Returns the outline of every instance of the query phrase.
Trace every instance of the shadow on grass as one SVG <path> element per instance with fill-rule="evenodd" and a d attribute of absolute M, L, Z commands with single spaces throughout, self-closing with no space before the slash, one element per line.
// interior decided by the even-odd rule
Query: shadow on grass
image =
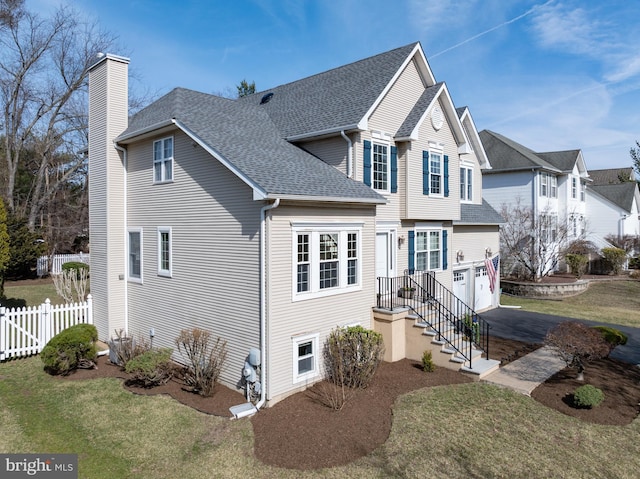
<path fill-rule="evenodd" d="M 27 306 L 27 304 L 26 300 L 17 298 L 2 298 L 4 299 L 0 299 L 0 305 L 1 305 L 7 308 L 23 308 Z"/>

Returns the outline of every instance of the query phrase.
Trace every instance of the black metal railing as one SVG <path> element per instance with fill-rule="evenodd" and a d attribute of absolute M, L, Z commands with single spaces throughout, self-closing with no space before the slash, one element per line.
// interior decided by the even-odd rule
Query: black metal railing
<path fill-rule="evenodd" d="M 392 310 L 398 308 L 408 308 L 421 318 L 421 322 L 426 323 L 436 333 L 436 340 L 443 341 L 446 345 L 454 350 L 472 367 L 472 352 L 474 348 L 484 351 L 485 357 L 489 359 L 489 332 L 490 326 L 480 315 L 443 285 L 437 281 L 433 272 L 425 271 L 417 271 L 400 277 L 378 277 L 378 287 L 377 306 L 381 309 Z"/>

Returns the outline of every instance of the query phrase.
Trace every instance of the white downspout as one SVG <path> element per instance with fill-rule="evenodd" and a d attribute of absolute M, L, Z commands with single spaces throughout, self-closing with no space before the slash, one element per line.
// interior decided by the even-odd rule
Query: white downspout
<path fill-rule="evenodd" d="M 352 146 L 352 142 L 349 137 L 345 134 L 344 130 L 341 130 L 340 135 L 346 140 L 348 144 L 347 163 L 347 177 L 352 179 L 353 175 L 353 165 Z"/>
<path fill-rule="evenodd" d="M 127 176 L 128 160 L 127 149 L 119 145 L 114 140 L 114 148 L 123 153 L 123 166 L 124 192 L 123 196 L 124 214 L 123 216 L 124 220 L 124 228 L 125 234 L 124 238 L 125 250 L 128 242 L 127 234 L 128 236 L 127 227 L 128 222 L 127 213 Z M 127 255 L 125 255 L 124 274 L 124 279 L 125 283 L 124 290 L 124 316 L 125 334 L 128 335 L 128 288 L 126 283 L 127 279 L 127 271 L 128 267 L 127 260 Z"/>
<path fill-rule="evenodd" d="M 261 208 L 260 215 L 260 285 L 260 340 L 261 362 L 260 368 L 261 396 L 259 402 L 255 405 L 256 409 L 260 409 L 266 401 L 266 288 L 266 231 L 266 211 L 277 208 L 280 203 L 280 199 L 276 198 L 274 202 Z"/>

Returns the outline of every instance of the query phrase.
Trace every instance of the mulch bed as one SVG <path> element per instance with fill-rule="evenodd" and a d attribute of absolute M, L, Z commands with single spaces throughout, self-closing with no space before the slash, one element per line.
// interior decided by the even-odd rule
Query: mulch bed
<path fill-rule="evenodd" d="M 424 373 L 419 363 L 407 359 L 391 363 L 382 363 L 372 383 L 367 389 L 356 391 L 338 412 L 323 404 L 329 384 L 322 382 L 303 392 L 295 394 L 272 406 L 261 411 L 250 419 L 254 428 L 256 458 L 267 464 L 294 469 L 312 469 L 346 464 L 366 455 L 384 443 L 389 435 L 393 419 L 392 407 L 398 396 L 420 388 L 470 382 L 472 377 L 439 367 L 432 373 Z M 575 382 L 575 372 L 565 369 L 534 390 L 532 397 L 546 406 L 585 421 L 601 424 L 625 425 L 634 420 L 640 411 L 640 368 L 612 359 L 604 359 L 588 364 L 584 383 Z M 166 394 L 186 405 L 208 414 L 230 417 L 229 407 L 246 402 L 241 392 L 218 385 L 212 397 L 205 399 L 190 391 L 178 377 L 163 386 L 148 389 L 127 385 L 127 374 L 108 362 L 107 357 L 99 357 L 97 369 L 78 370 L 64 379 L 71 380 L 112 377 L 124 379 L 124 388 L 138 394 Z M 521 342 L 491 337 L 490 355 L 505 364 L 522 356 L 540 346 Z M 592 384 L 605 392 L 605 401 L 598 407 L 591 410 L 573 408 L 570 404 L 570 395 L 581 384 Z"/>

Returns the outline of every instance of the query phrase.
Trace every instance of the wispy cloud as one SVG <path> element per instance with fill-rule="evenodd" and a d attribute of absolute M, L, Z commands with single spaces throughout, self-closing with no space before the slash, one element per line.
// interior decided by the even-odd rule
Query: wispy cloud
<path fill-rule="evenodd" d="M 637 29 L 622 29 L 614 27 L 620 18 L 615 18 L 626 14 L 625 10 L 599 6 L 575 6 L 583 3 L 566 2 L 548 2 L 541 8 L 536 10 L 532 20 L 532 30 L 539 44 L 544 48 L 584 57 L 599 63 L 605 73 L 601 75 L 605 82 L 621 82 L 640 74 L 640 54 L 638 50 L 638 38 Z"/>

